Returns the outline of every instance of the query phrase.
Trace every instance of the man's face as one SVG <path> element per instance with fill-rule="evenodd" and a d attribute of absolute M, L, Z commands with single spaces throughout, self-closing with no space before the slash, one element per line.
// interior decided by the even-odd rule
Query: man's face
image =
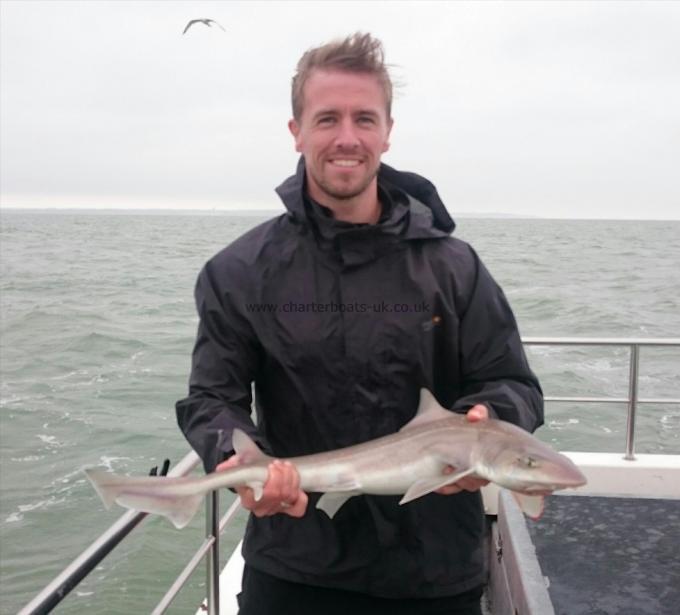
<path fill-rule="evenodd" d="M 370 189 L 377 195 L 375 183 L 382 153 L 389 149 L 388 140 L 393 121 L 387 116 L 385 95 L 377 79 L 374 75 L 333 70 L 314 70 L 305 84 L 303 92 L 304 98 L 302 115 L 299 121 L 290 120 L 289 127 L 295 139 L 296 150 L 305 156 L 309 192 L 311 197 L 326 205 L 330 199 L 344 201 L 363 195 Z"/>

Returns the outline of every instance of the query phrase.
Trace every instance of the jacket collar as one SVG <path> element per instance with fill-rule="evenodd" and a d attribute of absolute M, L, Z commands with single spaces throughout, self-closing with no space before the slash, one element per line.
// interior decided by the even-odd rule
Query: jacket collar
<path fill-rule="evenodd" d="M 381 187 L 389 192 L 391 197 L 395 202 L 408 201 L 409 217 L 408 225 L 403 235 L 407 239 L 416 239 L 446 236 L 454 230 L 455 224 L 440 198 L 434 185 L 428 180 L 414 173 L 398 171 L 381 162 L 378 174 L 378 182 Z M 294 222 L 304 224 L 308 222 L 304 195 L 306 178 L 304 157 L 300 156 L 295 174 L 285 180 L 276 190 Z"/>

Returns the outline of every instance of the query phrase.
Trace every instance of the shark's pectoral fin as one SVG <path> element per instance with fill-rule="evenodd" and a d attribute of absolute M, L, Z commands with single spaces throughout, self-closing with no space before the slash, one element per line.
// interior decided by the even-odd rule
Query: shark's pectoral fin
<path fill-rule="evenodd" d="M 443 475 L 432 478 L 422 479 L 417 481 L 411 485 L 399 503 L 404 504 L 423 496 L 449 484 L 451 484 L 468 475 L 474 473 L 474 469 L 469 468 L 454 474 Z"/>
<path fill-rule="evenodd" d="M 544 511 L 544 496 L 540 495 L 529 495 L 513 491 L 512 494 L 518 505 L 524 514 L 535 521 L 540 518 Z"/>
<path fill-rule="evenodd" d="M 316 507 L 318 509 L 322 510 L 332 519 L 337 512 L 347 500 L 354 496 L 359 494 L 361 492 L 357 491 L 355 492 L 334 492 L 324 493 L 318 501 Z"/>

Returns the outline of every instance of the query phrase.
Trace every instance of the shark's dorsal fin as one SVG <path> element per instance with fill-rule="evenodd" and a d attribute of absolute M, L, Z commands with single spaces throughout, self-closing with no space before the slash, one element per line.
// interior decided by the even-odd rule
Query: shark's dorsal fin
<path fill-rule="evenodd" d="M 440 405 L 430 391 L 421 387 L 420 394 L 420 402 L 415 416 L 412 420 L 402 427 L 400 431 L 402 431 L 437 420 L 444 418 L 449 418 L 455 414 L 447 410 Z"/>
<path fill-rule="evenodd" d="M 269 458 L 246 433 L 237 428 L 233 430 L 232 441 L 232 446 L 236 454 L 239 455 L 241 464 L 249 464 L 261 460 Z"/>

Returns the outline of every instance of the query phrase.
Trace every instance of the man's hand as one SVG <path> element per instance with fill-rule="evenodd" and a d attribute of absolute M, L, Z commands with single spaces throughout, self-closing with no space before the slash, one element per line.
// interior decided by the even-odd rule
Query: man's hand
<path fill-rule="evenodd" d="M 241 500 L 242 506 L 258 517 L 268 516 L 279 513 L 287 514 L 293 517 L 302 517 L 305 513 L 308 501 L 308 495 L 299 488 L 300 482 L 298 471 L 291 462 L 279 460 L 274 460 L 268 467 L 269 472 L 267 480 L 264 484 L 262 498 L 256 502 L 252 489 L 248 487 L 239 487 L 235 489 Z M 240 457 L 236 454 L 216 467 L 216 471 L 221 471 L 240 465 Z"/>
<path fill-rule="evenodd" d="M 478 478 L 473 475 L 469 475 L 462 478 L 455 483 L 448 485 L 437 490 L 435 492 L 440 494 L 447 495 L 458 493 L 464 490 L 472 492 L 480 489 L 480 488 L 489 484 L 488 480 Z M 482 404 L 478 404 L 469 409 L 466 415 L 466 419 L 470 422 L 475 422 L 488 420 L 488 408 Z M 444 470 L 444 474 L 453 474 L 457 470 L 451 466 L 447 466 Z"/>

